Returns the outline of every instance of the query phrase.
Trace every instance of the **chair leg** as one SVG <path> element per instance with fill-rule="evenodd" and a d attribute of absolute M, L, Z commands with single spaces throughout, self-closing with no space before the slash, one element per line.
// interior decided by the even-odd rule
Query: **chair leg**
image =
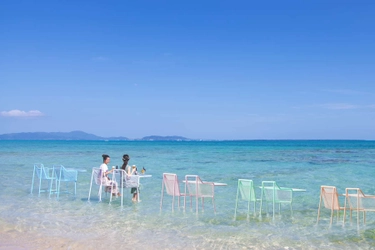
<path fill-rule="evenodd" d="M 173 194 L 172 203 L 172 213 L 174 210 L 174 204 L 175 196 Z"/>
<path fill-rule="evenodd" d="M 262 216 L 262 212 L 263 200 L 263 187 L 262 189 L 260 203 L 260 212 L 259 216 L 261 217 Z"/>
<path fill-rule="evenodd" d="M 320 195 L 320 199 L 318 208 L 317 223 L 318 224 L 320 217 L 320 212 L 322 197 L 322 195 Z"/>
<path fill-rule="evenodd" d="M 330 224 L 331 226 L 333 221 L 333 217 L 334 211 L 332 207 L 331 212 Z"/>
<path fill-rule="evenodd" d="M 254 217 L 256 216 L 256 198 L 253 203 Z"/>
<path fill-rule="evenodd" d="M 363 221 L 365 225 L 366 223 L 366 211 L 363 211 Z"/>
<path fill-rule="evenodd" d="M 290 203 L 291 212 L 291 216 L 293 216 L 293 214 L 292 203 Z"/>
<path fill-rule="evenodd" d="M 161 197 L 160 204 L 160 211 L 162 208 L 163 201 L 164 187 L 164 183 L 162 183 Z"/>
<path fill-rule="evenodd" d="M 213 196 L 212 199 L 214 211 L 216 214 L 216 208 L 214 198 Z"/>
<path fill-rule="evenodd" d="M 239 189 L 237 188 L 236 202 L 235 205 L 234 220 L 236 220 L 236 214 L 238 205 L 238 201 Z"/>
<path fill-rule="evenodd" d="M 99 188 L 98 192 L 99 202 L 103 201 L 102 200 L 102 185 L 100 185 Z"/>
<path fill-rule="evenodd" d="M 35 175 L 35 165 L 34 167 L 32 179 L 32 181 L 30 193 L 31 195 L 33 192 L 34 181 Z"/>
<path fill-rule="evenodd" d="M 39 181 L 39 189 L 38 196 L 40 196 L 41 190 L 42 178 L 40 178 Z"/>
<path fill-rule="evenodd" d="M 52 191 L 52 187 L 53 181 L 51 178 L 49 185 L 50 183 L 49 187 L 50 186 L 49 198 L 50 198 Z"/>
<path fill-rule="evenodd" d="M 250 208 L 250 204 L 251 200 L 250 202 L 251 199 L 249 199 L 248 204 L 247 217 L 248 220 L 249 218 Z"/>

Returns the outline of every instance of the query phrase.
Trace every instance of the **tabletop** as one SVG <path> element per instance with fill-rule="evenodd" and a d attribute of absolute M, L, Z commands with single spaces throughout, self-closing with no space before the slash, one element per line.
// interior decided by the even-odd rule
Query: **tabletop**
<path fill-rule="evenodd" d="M 152 175 L 148 175 L 140 174 L 138 176 L 141 178 L 152 177 Z"/>
<path fill-rule="evenodd" d="M 201 182 L 205 184 L 206 183 L 213 183 L 214 186 L 227 186 L 227 184 L 226 183 L 212 182 L 207 181 L 203 181 Z M 190 180 L 187 182 L 191 183 L 195 183 L 195 181 Z M 187 181 L 184 180 L 181 182 L 185 183 Z"/>
<path fill-rule="evenodd" d="M 292 188 L 284 187 L 280 187 L 280 189 L 292 189 L 293 192 L 306 192 L 306 189 Z M 263 188 L 267 189 L 273 189 L 273 187 L 267 187 L 269 186 Z M 259 186 L 259 188 L 262 188 L 262 186 Z"/>

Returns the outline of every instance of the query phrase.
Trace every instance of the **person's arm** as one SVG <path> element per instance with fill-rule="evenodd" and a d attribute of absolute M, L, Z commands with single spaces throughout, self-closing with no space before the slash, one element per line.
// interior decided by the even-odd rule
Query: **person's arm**
<path fill-rule="evenodd" d="M 105 173 L 107 176 L 114 171 L 114 168 L 110 169 L 112 170 L 105 171 L 107 172 Z"/>

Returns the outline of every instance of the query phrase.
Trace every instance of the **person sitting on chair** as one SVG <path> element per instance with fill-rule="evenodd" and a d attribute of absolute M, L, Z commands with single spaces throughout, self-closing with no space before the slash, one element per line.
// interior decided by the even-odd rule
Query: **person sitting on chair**
<path fill-rule="evenodd" d="M 121 196 L 121 195 L 118 191 L 118 185 L 116 181 L 111 180 L 108 176 L 110 174 L 114 171 L 114 169 L 110 170 L 108 170 L 108 166 L 107 165 L 110 161 L 110 156 L 105 154 L 102 155 L 103 159 L 103 163 L 100 166 L 102 182 L 102 184 L 106 186 L 105 191 L 108 192 L 112 193 L 112 194 L 114 197 L 117 193 L 117 196 Z"/>
<path fill-rule="evenodd" d="M 131 175 L 137 175 L 137 169 L 135 165 L 132 166 L 128 165 L 130 158 L 128 154 L 124 154 L 122 160 L 123 160 L 123 164 L 121 168 L 121 169 L 125 170 L 126 174 Z M 132 200 L 133 202 L 137 202 L 138 200 L 138 193 L 139 191 L 137 187 L 132 187 L 131 190 L 131 194 L 133 194 Z"/>

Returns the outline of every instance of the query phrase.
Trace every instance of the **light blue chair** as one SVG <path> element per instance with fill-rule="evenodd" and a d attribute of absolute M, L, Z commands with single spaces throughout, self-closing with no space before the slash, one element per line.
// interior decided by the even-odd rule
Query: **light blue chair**
<path fill-rule="evenodd" d="M 34 164 L 34 165 L 31 188 L 30 192 L 32 195 L 34 187 L 35 179 L 38 178 L 38 182 L 39 186 L 38 191 L 38 196 L 40 196 L 40 193 L 43 192 L 49 192 L 49 196 L 51 195 L 53 179 L 54 181 L 55 179 L 52 168 L 44 167 L 44 165 L 40 163 Z M 46 189 L 42 189 L 42 180 L 47 180 L 48 182 L 48 188 Z"/>
<path fill-rule="evenodd" d="M 56 189 L 57 199 L 59 199 L 59 196 L 61 192 L 61 182 L 65 182 L 66 184 L 66 191 L 65 189 L 64 193 L 71 193 L 67 190 L 68 186 L 68 182 L 73 182 L 74 184 L 74 196 L 76 196 L 76 188 L 78 175 L 78 171 L 74 169 L 67 169 L 62 165 L 54 165 L 53 168 L 54 175 L 56 180 Z"/>
<path fill-rule="evenodd" d="M 253 205 L 254 217 L 256 213 L 256 202 L 261 200 L 256 198 L 253 180 L 243 179 L 239 179 L 238 182 L 237 192 L 236 201 L 235 207 L 234 220 L 236 220 L 237 211 L 238 207 L 238 202 L 239 200 L 243 200 L 248 202 L 247 209 L 247 219 L 249 219 L 250 209 L 250 203 L 253 202 Z"/>
<path fill-rule="evenodd" d="M 288 188 L 280 187 L 277 185 L 275 181 L 262 181 L 261 194 L 260 215 L 262 214 L 263 201 L 264 202 L 266 203 L 266 210 L 268 214 L 268 203 L 272 203 L 273 213 L 273 219 L 275 215 L 275 205 L 278 204 L 279 206 L 279 214 L 280 212 L 282 203 L 290 205 L 291 215 L 293 215 L 292 205 L 293 199 L 293 192 L 292 188 Z"/>

